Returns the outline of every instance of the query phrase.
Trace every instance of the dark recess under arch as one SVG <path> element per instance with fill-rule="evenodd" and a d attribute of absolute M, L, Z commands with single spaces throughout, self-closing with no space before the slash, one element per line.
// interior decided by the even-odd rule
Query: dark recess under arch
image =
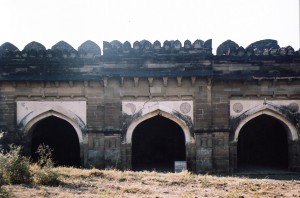
<path fill-rule="evenodd" d="M 53 157 L 55 165 L 66 166 L 73 166 L 77 167 L 81 165 L 80 154 L 80 149 L 79 140 L 77 134 L 75 130 L 71 124 L 64 120 L 54 116 L 50 116 L 41 120 L 34 125 L 31 129 L 32 133 L 31 150 L 31 156 L 34 161 L 37 161 L 37 156 L 36 151 L 39 145 L 42 144 L 49 145 L 53 150 Z"/>
<path fill-rule="evenodd" d="M 135 129 L 132 136 L 132 166 L 133 170 L 146 170 L 169 171 L 174 171 L 174 161 L 185 161 L 186 157 L 185 138 L 184 133 L 180 126 L 171 120 L 161 116 L 155 116 L 140 123 Z"/>
<path fill-rule="evenodd" d="M 261 115 L 255 118 L 254 118 L 244 125 L 241 130 L 239 135 L 238 142 L 238 157 L 237 155 L 238 163 L 238 168 L 241 169 L 251 167 L 278 168 L 288 169 L 288 145 L 287 128 L 282 122 L 275 118 L 271 116 L 267 115 Z"/>

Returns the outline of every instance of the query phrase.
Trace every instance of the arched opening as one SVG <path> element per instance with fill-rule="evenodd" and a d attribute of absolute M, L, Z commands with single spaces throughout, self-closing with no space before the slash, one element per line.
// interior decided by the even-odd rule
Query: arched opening
<path fill-rule="evenodd" d="M 238 169 L 257 168 L 275 168 L 288 169 L 288 127 L 281 121 L 269 115 L 263 114 L 256 117 L 247 122 L 241 129 L 238 138 L 237 157 L 237 161 Z"/>
<path fill-rule="evenodd" d="M 186 159 L 185 137 L 182 128 L 176 123 L 171 120 L 161 116 L 157 115 L 142 122 L 134 129 L 132 137 L 132 166 L 133 170 L 146 170 L 169 171 L 174 171 L 174 161 L 185 161 Z"/>
<path fill-rule="evenodd" d="M 33 160 L 37 161 L 37 155 L 36 151 L 39 145 L 42 144 L 48 145 L 53 151 L 53 158 L 56 165 L 67 166 L 81 166 L 80 153 L 80 148 L 78 136 L 73 126 L 68 122 L 62 119 L 55 116 L 50 116 L 41 120 L 36 123 L 31 127 L 30 132 L 32 134 L 31 147 L 31 156 Z"/>

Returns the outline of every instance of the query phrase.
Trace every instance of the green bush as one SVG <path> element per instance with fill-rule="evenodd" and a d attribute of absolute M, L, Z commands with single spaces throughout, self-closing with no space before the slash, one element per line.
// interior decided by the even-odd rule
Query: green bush
<path fill-rule="evenodd" d="M 0 188 L 0 198 L 7 198 L 12 197 L 10 193 L 10 192 L 3 188 Z"/>
<path fill-rule="evenodd" d="M 37 149 L 36 153 L 38 154 L 38 162 L 37 162 L 40 167 L 47 168 L 53 168 L 54 166 L 53 157 L 52 159 L 52 154 L 53 150 L 47 145 L 41 144 Z"/>
<path fill-rule="evenodd" d="M 37 152 L 38 156 L 38 160 L 37 165 L 38 163 L 39 167 L 36 171 L 34 175 L 34 179 L 37 184 L 48 185 L 53 185 L 53 186 L 61 184 L 60 183 L 59 176 L 58 172 L 57 174 L 54 170 L 53 171 L 54 165 L 52 157 L 52 149 L 47 145 L 42 144 L 38 147 Z"/>
<path fill-rule="evenodd" d="M 13 184 L 28 183 L 32 181 L 32 175 L 34 175 L 34 180 L 37 184 L 48 185 L 58 185 L 60 182 L 59 178 L 59 174 L 53 170 L 54 164 L 52 158 L 52 151 L 49 146 L 44 145 L 40 145 L 37 151 L 39 156 L 38 163 L 38 168 L 32 171 L 33 173 L 31 175 L 30 167 L 30 163 L 29 158 L 25 157 L 21 155 L 21 147 L 14 145 L 10 145 L 8 153 L 0 149 L 0 196 L 1 198 L 2 185 L 7 184 Z"/>
<path fill-rule="evenodd" d="M 56 186 L 60 184 L 61 182 L 59 178 L 59 174 L 58 174 L 50 168 L 42 168 L 37 170 L 34 176 L 34 181 L 38 184 L 45 185 Z"/>
<path fill-rule="evenodd" d="M 1 183 L 4 184 L 8 183 L 11 184 L 27 183 L 31 181 L 30 166 L 30 164 L 29 159 L 21 155 L 21 147 L 19 146 L 14 145 L 10 145 L 9 150 L 6 154 L 2 149 L 0 152 L 0 167 Z"/>

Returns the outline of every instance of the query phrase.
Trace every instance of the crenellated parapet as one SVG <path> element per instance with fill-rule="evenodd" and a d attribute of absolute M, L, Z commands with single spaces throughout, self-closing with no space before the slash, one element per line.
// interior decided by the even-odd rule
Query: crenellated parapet
<path fill-rule="evenodd" d="M 152 43 L 147 40 L 135 41 L 131 46 L 131 43 L 127 41 L 123 43 L 119 41 L 115 40 L 111 42 L 103 41 L 103 56 L 139 56 L 141 55 L 150 56 L 154 54 L 168 55 L 185 54 L 211 55 L 212 55 L 212 40 L 210 39 L 206 41 L 200 40 L 196 40 L 192 45 L 191 41 L 187 40 L 183 44 L 178 40 L 167 40 L 162 43 L 156 40 L 156 41 Z"/>
<path fill-rule="evenodd" d="M 0 46 L 0 57 L 9 58 L 21 58 L 19 57 L 26 58 L 68 58 L 93 58 L 101 56 L 101 49 L 97 44 L 92 41 L 88 40 L 79 46 L 77 50 L 72 47 L 71 45 L 64 41 L 60 41 L 51 47 L 51 49 L 46 49 L 41 43 L 34 41 L 26 45 L 21 52 L 17 47 L 12 44 L 8 42 L 5 43 Z"/>
<path fill-rule="evenodd" d="M 15 46 L 12 44 L 8 42 L 6 42 L 0 46 L 0 57 L 11 56 L 12 56 L 16 53 L 19 52 L 19 49 Z"/>
<path fill-rule="evenodd" d="M 34 41 L 26 45 L 22 51 L 12 44 L 7 42 L 0 46 L 0 81 L 21 81 L 23 80 L 34 81 L 94 80 L 110 77 L 145 77 L 153 78 L 154 77 L 164 78 L 169 77 L 178 77 L 179 81 L 183 77 L 201 77 L 219 79 L 246 79 L 271 77 L 292 79 L 299 78 L 299 66 L 300 60 L 299 51 L 295 52 L 292 47 L 280 47 L 276 40 L 268 39 L 254 42 L 245 48 L 230 40 L 223 42 L 217 49 L 217 55 L 212 55 L 212 40 L 197 40 L 193 42 L 186 40 L 183 44 L 179 40 L 171 41 L 167 40 L 162 43 L 159 40 L 152 43 L 146 40 L 136 41 L 132 44 L 127 41 L 123 43 L 117 40 L 110 42 L 103 41 L 103 50 L 95 43 L 89 40 L 80 45 L 77 50 L 69 44 L 64 41 L 60 41 L 48 49 L 40 43 Z"/>
<path fill-rule="evenodd" d="M 241 57 L 246 56 L 246 57 L 253 56 L 290 56 L 295 55 L 295 53 L 294 49 L 290 46 L 285 47 L 281 47 L 279 46 L 277 41 L 275 40 L 270 39 L 267 39 L 263 40 L 257 41 L 249 45 L 245 48 L 230 40 L 228 40 L 222 43 L 217 49 L 217 56 L 237 56 Z"/>
<path fill-rule="evenodd" d="M 85 42 L 78 47 L 78 53 L 80 57 L 90 58 L 97 57 L 101 55 L 101 50 L 99 46 L 95 43 L 92 41 L 89 40 Z"/>
<path fill-rule="evenodd" d="M 166 56 L 170 55 L 174 56 L 179 55 L 192 55 L 209 57 L 213 55 L 212 50 L 212 39 L 205 41 L 199 39 L 193 42 L 187 40 L 182 43 L 178 40 L 167 40 L 161 43 L 161 42 L 157 40 L 152 43 L 148 40 L 136 41 L 132 44 L 127 41 L 123 43 L 117 40 L 109 42 L 105 41 L 103 43 L 103 54 L 101 53 L 101 49 L 95 42 L 88 40 L 80 45 L 76 51 L 71 45 L 64 41 L 60 41 L 48 49 L 40 43 L 33 41 L 25 46 L 23 50 L 19 50 L 16 46 L 8 42 L 4 43 L 0 46 L 0 57 L 14 58 L 21 57 L 25 58 L 28 57 L 35 58 L 33 57 L 45 58 L 43 57 L 52 58 L 74 58 L 93 59 L 100 56 L 109 57 L 132 57 L 136 56 L 139 57 L 143 56 L 162 55 Z M 252 56 L 266 57 L 269 56 L 285 56 L 300 55 L 291 46 L 281 47 L 278 44 L 277 40 L 268 39 L 257 41 L 252 43 L 246 47 L 241 46 L 232 40 L 228 40 L 219 45 L 216 52 L 216 56 L 242 57 L 246 58 Z"/>
<path fill-rule="evenodd" d="M 23 51 L 32 51 L 30 50 L 39 51 L 46 51 L 46 47 L 39 43 L 34 41 L 32 41 L 32 42 L 28 44 L 24 47 Z"/>

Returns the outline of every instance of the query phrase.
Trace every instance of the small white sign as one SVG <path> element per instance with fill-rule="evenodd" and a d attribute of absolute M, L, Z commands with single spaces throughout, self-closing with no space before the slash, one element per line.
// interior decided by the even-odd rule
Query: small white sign
<path fill-rule="evenodd" d="M 175 161 L 174 165 L 175 169 L 175 172 L 181 172 L 187 170 L 187 162 L 185 161 Z"/>

